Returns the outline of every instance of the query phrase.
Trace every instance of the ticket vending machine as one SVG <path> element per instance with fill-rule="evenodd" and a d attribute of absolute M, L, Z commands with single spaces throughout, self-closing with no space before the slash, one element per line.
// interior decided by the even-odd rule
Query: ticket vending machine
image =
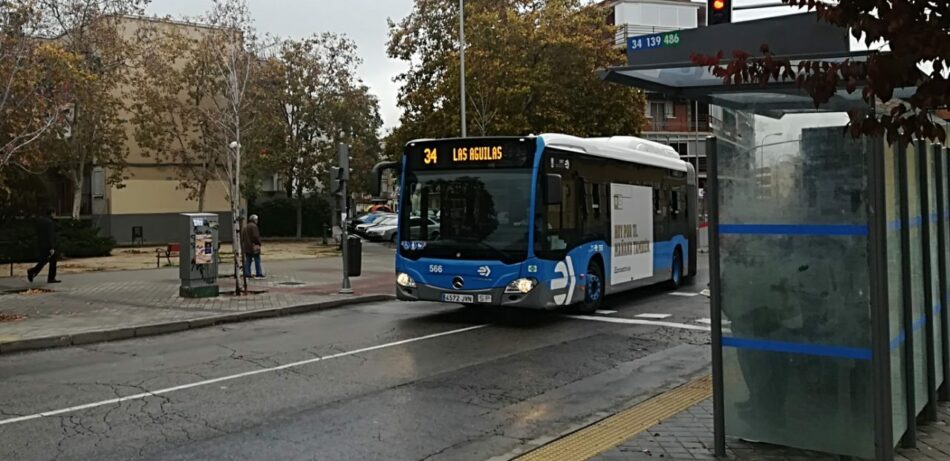
<path fill-rule="evenodd" d="M 185 213 L 181 215 L 180 228 L 182 232 L 180 251 L 180 297 L 197 298 L 216 297 L 219 293 L 219 288 L 217 282 L 217 275 L 219 238 L 218 233 L 219 222 L 217 214 L 201 213 Z"/>

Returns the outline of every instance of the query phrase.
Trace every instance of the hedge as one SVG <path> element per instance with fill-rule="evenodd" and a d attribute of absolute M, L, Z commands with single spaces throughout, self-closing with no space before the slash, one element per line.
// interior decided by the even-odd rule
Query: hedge
<path fill-rule="evenodd" d="M 253 203 L 249 207 L 249 214 L 256 214 L 259 218 L 259 227 L 262 237 L 296 237 L 296 199 L 281 197 Z M 304 199 L 302 213 L 302 237 L 321 237 L 329 234 L 331 211 L 329 204 L 323 197 L 311 196 Z"/>
<path fill-rule="evenodd" d="M 90 220 L 79 220 L 65 219 L 56 221 L 57 249 L 62 257 L 71 258 L 78 258 L 108 256 L 116 245 L 115 240 L 111 237 L 102 237 L 98 236 L 99 229 L 93 226 Z M 31 262 L 36 260 L 36 240 L 35 219 L 17 219 L 4 222 L 0 227 L 0 263 L 19 262 Z"/>

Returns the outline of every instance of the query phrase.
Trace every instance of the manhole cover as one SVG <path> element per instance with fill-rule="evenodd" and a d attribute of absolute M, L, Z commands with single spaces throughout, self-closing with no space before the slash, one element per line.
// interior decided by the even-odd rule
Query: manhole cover
<path fill-rule="evenodd" d="M 0 323 L 13 322 L 21 320 L 26 319 L 26 316 L 17 314 L 0 313 Z"/>
<path fill-rule="evenodd" d="M 301 282 L 288 281 L 290 282 L 282 282 L 278 283 L 278 285 L 285 286 L 300 286 L 305 284 Z"/>

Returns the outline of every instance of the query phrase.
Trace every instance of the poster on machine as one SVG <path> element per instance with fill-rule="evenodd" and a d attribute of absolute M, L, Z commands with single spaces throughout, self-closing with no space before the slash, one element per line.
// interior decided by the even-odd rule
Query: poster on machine
<path fill-rule="evenodd" d="M 195 265 L 204 265 L 212 263 L 213 253 L 213 242 L 212 235 L 208 234 L 197 234 L 195 237 Z"/>
<path fill-rule="evenodd" d="M 611 225 L 611 246 L 612 250 L 610 284 L 617 285 L 653 276 L 653 189 L 650 187 L 611 183 L 610 188 L 612 202 Z"/>

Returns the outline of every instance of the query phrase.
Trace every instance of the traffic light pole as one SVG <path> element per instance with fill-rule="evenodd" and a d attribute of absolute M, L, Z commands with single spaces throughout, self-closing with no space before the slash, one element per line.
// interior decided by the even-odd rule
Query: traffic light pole
<path fill-rule="evenodd" d="M 349 156 L 348 147 L 344 144 L 340 144 L 339 157 L 339 164 L 342 171 L 339 179 L 340 183 L 341 201 L 341 238 L 342 242 L 343 274 L 342 285 L 339 294 L 353 294 L 349 278 L 349 248 L 347 227 L 347 223 L 349 219 L 349 202 L 347 192 L 347 186 L 349 174 Z"/>

